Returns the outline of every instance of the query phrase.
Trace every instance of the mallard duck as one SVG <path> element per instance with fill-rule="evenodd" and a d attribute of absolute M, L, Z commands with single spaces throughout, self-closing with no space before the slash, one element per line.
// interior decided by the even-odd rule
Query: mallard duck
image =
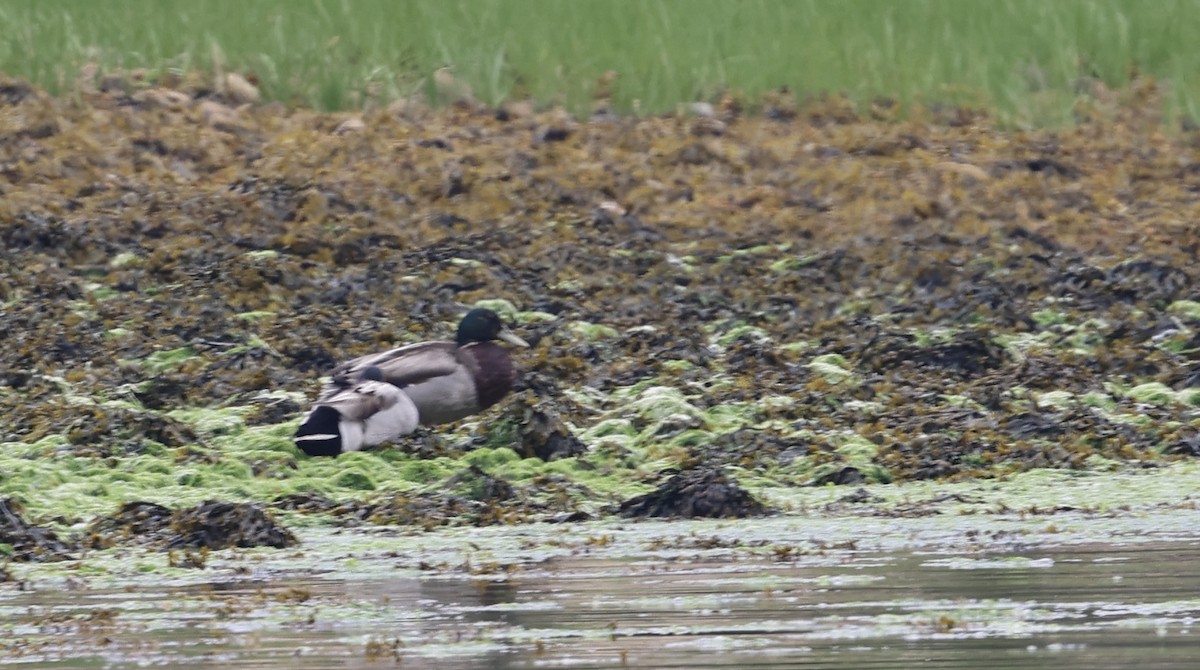
<path fill-rule="evenodd" d="M 517 375 L 508 351 L 493 342 L 499 340 L 526 348 L 529 344 L 510 331 L 495 312 L 484 308 L 476 308 L 467 313 L 459 324 L 455 340 L 417 343 L 357 358 L 339 365 L 331 372 L 331 381 L 325 386 L 313 412 L 349 392 L 353 395 L 362 384 L 366 373 L 379 376 L 381 381 L 402 392 L 417 410 L 419 424 L 434 425 L 455 421 L 488 408 L 500 401 L 512 388 Z M 302 431 L 312 418 L 312 413 L 301 427 Z M 301 443 L 298 432 L 297 445 L 309 453 Z M 331 434 L 326 428 L 322 434 Z"/>
<path fill-rule="evenodd" d="M 418 408 L 404 391 L 384 381 L 383 371 L 379 367 L 369 366 L 361 370 L 358 381 L 324 396 L 318 401 L 299 426 L 295 439 L 296 445 L 309 456 L 336 456 L 341 453 L 355 451 L 389 441 L 414 431 L 419 422 Z"/>

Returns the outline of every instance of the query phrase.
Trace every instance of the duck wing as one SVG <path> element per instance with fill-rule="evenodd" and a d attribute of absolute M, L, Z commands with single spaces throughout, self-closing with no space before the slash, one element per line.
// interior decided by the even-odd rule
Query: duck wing
<path fill-rule="evenodd" d="M 340 453 L 355 451 L 389 441 L 412 432 L 419 425 L 419 413 L 413 401 L 402 390 L 385 382 L 364 380 L 349 388 L 339 390 L 317 401 L 299 427 L 295 440 L 298 447 L 312 456 L 335 456 Z"/>
<path fill-rule="evenodd" d="M 413 432 L 419 424 L 419 411 L 410 397 L 398 388 L 386 382 L 365 381 L 354 388 L 361 394 L 366 394 L 378 399 L 379 410 L 363 419 L 364 427 L 363 441 L 365 446 L 372 446 Z"/>
<path fill-rule="evenodd" d="M 343 389 L 318 400 L 314 407 L 328 407 L 336 410 L 342 418 L 353 421 L 363 421 L 408 399 L 402 392 L 396 393 L 397 389 L 389 384 L 372 381 L 361 381 L 352 387 Z"/>
<path fill-rule="evenodd" d="M 423 342 L 363 356 L 341 364 L 331 372 L 331 381 L 323 387 L 322 396 L 330 396 L 355 385 L 361 378 L 363 371 L 369 367 L 378 367 L 382 372 L 384 382 L 400 388 L 420 383 L 438 377 L 451 375 L 458 370 L 461 364 L 457 356 L 457 346 L 452 342 Z"/>

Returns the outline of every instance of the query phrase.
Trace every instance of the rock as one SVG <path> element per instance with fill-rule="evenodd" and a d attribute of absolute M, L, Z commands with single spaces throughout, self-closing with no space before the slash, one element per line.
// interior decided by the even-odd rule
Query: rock
<path fill-rule="evenodd" d="M 166 550 L 206 548 L 212 550 L 234 547 L 248 547 L 267 546 L 282 548 L 295 545 L 299 542 L 291 532 L 279 524 L 261 507 L 255 504 L 208 500 L 194 507 L 173 510 L 154 503 L 139 501 L 126 503 L 111 517 L 98 517 L 88 526 L 86 545 L 93 548 L 104 548 L 120 544 L 143 544 Z"/>
<path fill-rule="evenodd" d="M 542 125 L 535 131 L 534 140 L 536 144 L 565 141 L 570 135 L 572 131 L 570 127 L 555 125 Z"/>
<path fill-rule="evenodd" d="M 465 469 L 446 479 L 444 489 L 448 491 L 454 491 L 460 494 L 465 498 L 479 502 L 500 502 L 510 500 L 515 496 L 515 490 L 509 482 L 486 472 L 476 465 L 471 465 Z"/>
<path fill-rule="evenodd" d="M 818 477 L 811 484 L 817 486 L 828 484 L 840 485 L 855 484 L 859 484 L 865 482 L 865 478 L 861 472 L 856 468 L 852 466 L 846 466 Z"/>
<path fill-rule="evenodd" d="M 119 544 L 118 540 L 147 538 L 169 527 L 171 514 L 171 510 L 165 506 L 143 501 L 134 501 L 121 506 L 115 514 L 110 517 L 98 517 L 89 525 L 84 544 L 89 548 L 102 549 Z"/>
<path fill-rule="evenodd" d="M 235 546 L 244 548 L 262 546 L 284 548 L 297 544 L 298 540 L 290 531 L 275 522 L 273 518 L 258 505 L 247 503 L 235 503 L 209 500 L 195 507 L 177 511 L 173 514 L 171 528 L 178 535 L 167 543 L 167 549 L 194 548 L 222 549 Z"/>
<path fill-rule="evenodd" d="M 769 512 L 768 508 L 718 470 L 694 469 L 674 476 L 656 490 L 621 503 L 618 510 L 619 514 L 626 517 L 741 518 L 764 515 Z"/>
<path fill-rule="evenodd" d="M 727 126 L 723 121 L 712 117 L 701 117 L 692 122 L 690 129 L 691 134 L 698 137 L 707 136 L 721 136 L 726 132 Z"/>
<path fill-rule="evenodd" d="M 190 96 L 184 92 L 165 88 L 152 88 L 136 92 L 132 97 L 135 101 L 147 106 L 177 110 L 183 109 L 191 100 Z"/>
<path fill-rule="evenodd" d="M 227 132 L 233 132 L 242 128 L 242 124 L 236 110 L 214 100 L 205 100 L 200 102 L 197 108 L 204 123 L 214 128 Z"/>
<path fill-rule="evenodd" d="M 226 73 L 224 80 L 224 88 L 227 98 L 235 104 L 257 103 L 261 97 L 258 87 L 252 83 L 246 78 L 237 72 Z"/>
<path fill-rule="evenodd" d="M 339 124 L 334 130 L 334 134 L 339 136 L 363 130 L 367 127 L 361 117 L 354 116 L 346 119 Z"/>
<path fill-rule="evenodd" d="M 74 547 L 59 539 L 53 530 L 28 523 L 22 516 L 22 506 L 11 498 L 2 498 L 0 502 L 0 544 L 12 546 L 11 560 L 30 562 L 42 562 L 64 560 L 69 560 Z"/>
<path fill-rule="evenodd" d="M 451 104 L 461 104 L 473 107 L 479 104 L 473 94 L 471 87 L 465 82 L 455 77 L 451 68 L 443 67 L 434 72 L 433 78 L 435 90 L 440 101 Z"/>
<path fill-rule="evenodd" d="M 571 431 L 556 413 L 540 404 L 525 407 L 518 429 L 518 442 L 512 446 L 523 457 L 537 457 L 544 461 L 549 461 L 559 458 L 565 458 L 586 453 L 587 447 Z"/>
<path fill-rule="evenodd" d="M 592 515 L 582 510 L 578 510 L 570 512 L 561 512 L 547 517 L 544 521 L 548 523 L 570 523 L 588 521 L 594 518 Z"/>
<path fill-rule="evenodd" d="M 298 492 L 279 496 L 270 503 L 270 507 L 292 511 L 299 511 L 305 513 L 320 513 L 328 511 L 337 506 L 335 502 L 324 496 L 313 492 Z"/>

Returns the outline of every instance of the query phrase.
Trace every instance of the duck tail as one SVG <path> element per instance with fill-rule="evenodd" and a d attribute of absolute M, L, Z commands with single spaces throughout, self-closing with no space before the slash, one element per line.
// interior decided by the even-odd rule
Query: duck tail
<path fill-rule="evenodd" d="M 305 419 L 298 429 L 295 438 L 296 446 L 309 456 L 338 456 L 342 451 L 342 439 L 339 428 L 340 414 L 332 407 L 322 406 L 314 409 Z"/>

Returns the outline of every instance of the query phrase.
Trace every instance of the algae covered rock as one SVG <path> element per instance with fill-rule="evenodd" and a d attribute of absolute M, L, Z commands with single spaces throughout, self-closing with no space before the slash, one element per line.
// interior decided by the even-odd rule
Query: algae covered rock
<path fill-rule="evenodd" d="M 766 515 L 769 509 L 719 470 L 707 469 L 693 469 L 674 476 L 654 491 L 625 501 L 617 508 L 620 514 L 627 517 L 740 518 Z"/>
<path fill-rule="evenodd" d="M 208 549 L 213 550 L 235 547 L 245 548 L 263 546 L 282 548 L 295 545 L 299 542 L 290 531 L 279 524 L 260 505 L 209 500 L 193 507 L 173 510 L 158 504 L 141 501 L 126 503 L 112 516 L 97 518 L 88 526 L 87 545 L 97 548 L 126 544 L 147 545 L 166 550 L 181 549 Z"/>
<path fill-rule="evenodd" d="M 178 535 L 167 543 L 167 548 L 198 548 L 221 549 L 231 547 L 250 547 L 265 546 L 283 548 L 297 544 L 298 540 L 289 530 L 280 525 L 260 505 L 245 503 L 234 503 L 209 500 L 195 507 L 176 511 L 172 518 L 171 530 Z"/>
<path fill-rule="evenodd" d="M 514 398 L 508 405 L 502 417 L 489 426 L 486 440 L 490 446 L 510 448 L 523 458 L 536 458 L 547 461 L 581 455 L 588 449 L 561 417 L 562 415 L 553 402 L 547 401 L 535 402 L 528 392 Z"/>
<path fill-rule="evenodd" d="M 59 539 L 55 532 L 51 529 L 33 524 L 24 519 L 22 506 L 11 498 L 2 498 L 0 502 L 0 559 L 5 558 L 18 561 L 40 562 L 72 559 L 71 553 L 76 548 Z"/>

